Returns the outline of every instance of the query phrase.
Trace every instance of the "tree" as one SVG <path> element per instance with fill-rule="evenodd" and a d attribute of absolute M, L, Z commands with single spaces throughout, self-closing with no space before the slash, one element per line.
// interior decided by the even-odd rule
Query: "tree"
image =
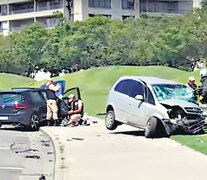
<path fill-rule="evenodd" d="M 0 53 L 1 71 L 6 72 L 12 72 L 12 68 L 14 68 L 18 63 L 15 58 L 15 42 L 13 36 L 5 36 L 7 37 L 0 36 Z"/>
<path fill-rule="evenodd" d="M 37 71 L 40 67 L 38 66 L 42 64 L 41 59 L 42 61 L 42 53 L 43 55 L 45 45 L 47 41 L 48 37 L 47 31 L 42 24 L 37 24 L 39 23 L 24 27 L 20 32 L 21 33 L 16 34 L 16 43 L 17 41 L 16 52 L 18 61 L 25 64 L 26 69 L 28 69 L 27 74 L 25 75 L 30 76 L 32 72 Z"/>

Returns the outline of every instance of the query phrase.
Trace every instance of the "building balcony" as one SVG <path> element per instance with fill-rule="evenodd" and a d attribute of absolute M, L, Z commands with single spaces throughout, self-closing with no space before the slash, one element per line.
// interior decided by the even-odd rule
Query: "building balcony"
<path fill-rule="evenodd" d="M 34 19 L 27 19 L 23 20 L 20 20 L 10 21 L 10 31 L 20 31 L 23 26 L 29 25 L 33 23 L 34 23 Z"/>
<path fill-rule="evenodd" d="M 43 25 L 47 28 L 52 28 L 56 26 L 57 24 L 58 26 L 59 20 L 57 18 L 53 17 L 45 17 L 43 18 L 37 18 L 37 22 L 39 22 L 43 24 L 45 24 Z"/>
<path fill-rule="evenodd" d="M 155 14 L 184 14 L 187 12 L 178 10 L 171 9 L 171 11 L 169 8 L 168 10 L 160 11 L 159 10 L 157 11 L 143 10 L 140 11 L 140 13 L 144 13 Z"/>
<path fill-rule="evenodd" d="M 49 6 L 37 6 L 37 11 L 43 11 L 48 10 L 61 9 L 62 8 L 61 5 L 57 4 L 59 5 L 54 5 L 47 7 Z"/>
<path fill-rule="evenodd" d="M 0 16 L 6 16 L 8 14 L 6 13 L 0 13 Z"/>
<path fill-rule="evenodd" d="M 34 8 L 29 8 L 31 9 L 26 9 L 12 10 L 10 11 L 10 15 L 17 14 L 27 13 L 34 12 Z"/>

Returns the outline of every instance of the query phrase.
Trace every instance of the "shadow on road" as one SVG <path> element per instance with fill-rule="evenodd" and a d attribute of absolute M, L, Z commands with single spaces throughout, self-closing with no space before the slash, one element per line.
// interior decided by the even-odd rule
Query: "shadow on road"
<path fill-rule="evenodd" d="M 34 132 L 39 130 L 34 130 L 28 127 L 21 126 L 15 125 L 3 125 L 0 127 L 0 131 L 3 130 L 19 131 L 28 132 Z M 47 126 L 46 121 L 42 122 L 41 123 L 39 127 Z"/>
<path fill-rule="evenodd" d="M 29 132 L 36 132 L 34 130 L 28 129 L 27 128 L 19 127 L 10 126 L 8 127 L 2 127 L 1 126 L 0 131 L 16 131 Z"/>
<path fill-rule="evenodd" d="M 109 134 L 120 134 L 134 136 L 144 136 L 144 131 L 124 131 L 120 132 L 114 132 Z"/>

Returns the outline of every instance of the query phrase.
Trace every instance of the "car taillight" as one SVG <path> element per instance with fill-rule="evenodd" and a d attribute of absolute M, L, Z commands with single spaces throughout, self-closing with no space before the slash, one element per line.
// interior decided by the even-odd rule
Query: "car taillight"
<path fill-rule="evenodd" d="M 12 106 L 16 109 L 26 109 L 28 106 L 24 104 L 14 104 L 14 106 Z"/>

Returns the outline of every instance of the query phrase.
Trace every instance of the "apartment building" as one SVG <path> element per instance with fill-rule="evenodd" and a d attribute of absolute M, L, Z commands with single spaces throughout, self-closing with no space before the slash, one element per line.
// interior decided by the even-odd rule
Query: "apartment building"
<path fill-rule="evenodd" d="M 190 11 L 194 8 L 200 8 L 202 0 L 140 0 L 140 12 L 148 12 L 152 14 L 158 14 L 162 13 L 171 14 L 184 14 Z"/>
<path fill-rule="evenodd" d="M 183 14 L 188 12 L 195 7 L 200 7 L 201 0 L 0 0 L 0 33 L 7 34 L 11 31 L 18 31 L 23 25 L 27 25 L 36 22 L 40 22 L 44 24 L 48 28 L 54 27 L 58 23 L 58 19 L 54 16 L 54 12 L 58 11 L 62 13 L 68 19 L 75 21 L 83 21 L 90 17 L 98 15 L 103 15 L 113 19 L 121 19 L 123 20 L 128 17 L 138 17 L 140 13 L 145 12 L 153 14 L 167 13 L 170 14 Z"/>

